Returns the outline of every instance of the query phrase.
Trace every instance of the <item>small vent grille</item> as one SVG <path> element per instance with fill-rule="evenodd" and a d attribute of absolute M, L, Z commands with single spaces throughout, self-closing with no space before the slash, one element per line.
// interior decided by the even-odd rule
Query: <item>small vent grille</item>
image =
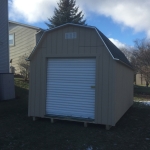
<path fill-rule="evenodd" d="M 75 32 L 68 32 L 70 33 L 65 33 L 65 39 L 76 39 L 77 37 L 77 33 Z"/>

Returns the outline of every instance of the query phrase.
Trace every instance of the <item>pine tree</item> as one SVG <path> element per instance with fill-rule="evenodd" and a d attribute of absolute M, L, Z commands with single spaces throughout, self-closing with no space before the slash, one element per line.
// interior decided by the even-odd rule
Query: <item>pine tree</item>
<path fill-rule="evenodd" d="M 70 23 L 85 25 L 85 21 L 87 20 L 83 20 L 84 14 L 83 16 L 82 11 L 78 12 L 79 7 L 74 6 L 76 5 L 76 1 L 74 0 L 60 0 L 59 4 L 58 2 L 57 5 L 58 3 L 58 8 L 55 8 L 54 12 L 54 16 L 52 18 L 48 19 L 50 23 L 51 24 L 47 23 L 46 24 L 49 28 L 53 28 L 57 26 L 59 26 L 63 24 Z"/>

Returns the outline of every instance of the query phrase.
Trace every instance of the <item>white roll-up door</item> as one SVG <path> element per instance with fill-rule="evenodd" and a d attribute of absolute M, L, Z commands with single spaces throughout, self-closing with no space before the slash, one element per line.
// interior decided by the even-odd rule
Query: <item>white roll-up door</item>
<path fill-rule="evenodd" d="M 55 58 L 57 59 L 48 59 L 47 72 L 47 87 L 46 108 L 46 114 L 49 115 L 57 115 L 74 117 L 89 118 L 94 119 L 95 117 L 95 76 L 96 60 L 93 58 L 85 58 L 59 59 Z"/>

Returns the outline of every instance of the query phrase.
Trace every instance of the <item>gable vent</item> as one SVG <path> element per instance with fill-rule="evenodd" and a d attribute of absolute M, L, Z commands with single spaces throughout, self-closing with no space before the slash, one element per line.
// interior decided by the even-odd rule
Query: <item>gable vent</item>
<path fill-rule="evenodd" d="M 77 33 L 75 32 L 68 32 L 70 33 L 65 33 L 65 39 L 76 39 L 77 37 Z"/>

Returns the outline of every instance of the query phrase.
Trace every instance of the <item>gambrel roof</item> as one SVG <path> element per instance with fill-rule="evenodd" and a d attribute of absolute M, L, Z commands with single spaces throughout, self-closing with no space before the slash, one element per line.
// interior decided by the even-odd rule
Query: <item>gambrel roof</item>
<path fill-rule="evenodd" d="M 130 63 L 123 53 L 107 38 L 104 34 L 95 27 L 91 26 L 80 25 L 71 23 L 68 23 L 63 25 L 50 29 L 45 31 L 41 37 L 41 38 L 36 46 L 27 60 L 29 61 L 31 58 L 33 54 L 41 42 L 44 37 L 46 33 L 56 30 L 62 27 L 68 26 L 69 25 L 81 27 L 85 28 L 94 29 L 97 33 L 102 41 L 106 47 L 112 58 L 116 61 L 118 61 L 131 68 L 132 68 L 131 64 Z"/>
<path fill-rule="evenodd" d="M 102 32 L 97 29 L 99 33 L 107 47 L 110 51 L 113 56 L 114 59 L 118 59 L 129 66 L 131 66 L 132 67 L 128 60 L 125 56 L 123 52 L 120 51 L 122 50 L 120 50 L 106 37 Z"/>

